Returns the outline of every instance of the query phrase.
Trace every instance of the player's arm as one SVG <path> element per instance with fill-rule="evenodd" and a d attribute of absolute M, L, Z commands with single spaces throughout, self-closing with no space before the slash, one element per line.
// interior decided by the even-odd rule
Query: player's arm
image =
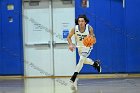
<path fill-rule="evenodd" d="M 93 28 L 90 26 L 89 28 L 89 32 L 90 36 L 92 36 L 96 41 L 96 39 Z"/>
<path fill-rule="evenodd" d="M 68 44 L 71 45 L 72 43 L 71 37 L 74 35 L 74 28 L 72 28 L 68 36 L 67 37 Z"/>
<path fill-rule="evenodd" d="M 72 28 L 68 36 L 67 35 L 67 40 L 69 45 L 69 49 L 72 51 L 74 50 L 74 46 L 72 42 L 71 38 L 74 34 L 75 31 L 74 28 Z"/>

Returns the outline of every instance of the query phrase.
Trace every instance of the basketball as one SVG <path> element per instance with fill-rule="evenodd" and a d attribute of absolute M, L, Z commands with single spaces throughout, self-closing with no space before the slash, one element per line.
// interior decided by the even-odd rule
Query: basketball
<path fill-rule="evenodd" d="M 86 36 L 83 40 L 83 42 L 84 46 L 89 47 L 91 47 L 94 43 L 95 45 L 96 39 L 91 36 Z"/>

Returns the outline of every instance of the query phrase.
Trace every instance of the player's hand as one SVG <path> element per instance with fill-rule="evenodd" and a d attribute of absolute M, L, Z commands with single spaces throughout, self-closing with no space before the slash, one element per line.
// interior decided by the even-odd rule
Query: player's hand
<path fill-rule="evenodd" d="M 91 34 L 87 35 L 87 37 L 93 37 L 93 35 L 89 35 Z"/>
<path fill-rule="evenodd" d="M 74 44 L 70 44 L 69 46 L 69 50 L 73 52 L 75 49 L 75 45 Z"/>
<path fill-rule="evenodd" d="M 95 39 L 95 43 L 93 45 L 96 43 L 96 39 L 95 36 L 89 34 L 88 36 L 87 34 L 87 37 L 91 37 Z"/>
<path fill-rule="evenodd" d="M 87 37 L 93 36 L 89 34 L 88 33 Z"/>

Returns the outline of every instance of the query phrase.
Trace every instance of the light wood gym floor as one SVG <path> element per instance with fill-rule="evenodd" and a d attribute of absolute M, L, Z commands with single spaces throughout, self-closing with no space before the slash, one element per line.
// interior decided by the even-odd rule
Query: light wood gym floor
<path fill-rule="evenodd" d="M 118 74 L 106 75 L 100 74 L 102 75 L 79 75 L 74 85 L 74 88 L 72 85 L 69 81 L 69 78 L 71 77 L 42 77 L 44 78 L 38 77 L 3 77 L 5 76 L 0 77 L 0 93 L 140 93 L 140 75 L 138 74 L 129 74 L 131 75 L 125 74 Z"/>

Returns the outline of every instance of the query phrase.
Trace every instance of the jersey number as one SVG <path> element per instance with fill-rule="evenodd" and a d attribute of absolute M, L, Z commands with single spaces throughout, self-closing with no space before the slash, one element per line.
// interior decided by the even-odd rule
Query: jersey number
<path fill-rule="evenodd" d="M 88 35 L 79 35 L 79 41 L 81 41 Z"/>

